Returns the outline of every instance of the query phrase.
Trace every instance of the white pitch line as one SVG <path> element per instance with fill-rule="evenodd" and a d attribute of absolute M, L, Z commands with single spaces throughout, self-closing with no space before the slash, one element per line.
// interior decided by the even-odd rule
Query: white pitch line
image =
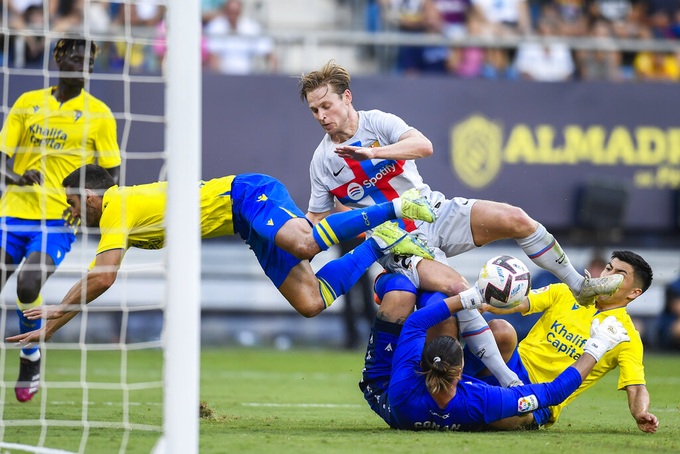
<path fill-rule="evenodd" d="M 37 454 L 73 454 L 73 452 L 56 449 L 26 445 L 12 443 L 0 442 L 0 448 L 4 448 L 18 450 L 32 453 Z"/>

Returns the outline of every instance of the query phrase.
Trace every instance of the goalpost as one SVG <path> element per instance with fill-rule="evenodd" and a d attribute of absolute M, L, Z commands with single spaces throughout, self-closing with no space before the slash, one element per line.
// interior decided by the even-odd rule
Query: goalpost
<path fill-rule="evenodd" d="M 181 0 L 168 0 L 168 43 L 166 101 L 167 114 L 168 178 L 169 182 L 167 239 L 168 243 L 168 273 L 167 277 L 168 301 L 164 331 L 166 346 L 164 375 L 166 386 L 164 396 L 164 435 L 166 439 L 163 452 L 174 453 L 192 453 L 198 451 L 198 399 L 200 352 L 200 214 L 197 182 L 200 176 L 201 122 L 200 2 Z"/>
<path fill-rule="evenodd" d="M 73 342 L 49 342 L 42 345 L 41 388 L 30 403 L 18 404 L 14 397 L 19 347 L 0 342 L 0 448 L 40 453 L 97 452 L 92 446 L 97 431 L 116 430 L 119 434 L 118 452 L 125 452 L 134 447 L 134 434 L 138 432 L 157 434 L 157 439 L 149 448 L 156 453 L 198 453 L 199 400 L 201 269 L 200 213 L 198 187 L 201 171 L 201 43 L 200 2 L 183 0 L 151 0 L 152 4 L 165 6 L 166 56 L 162 76 L 131 73 L 129 63 L 134 45 L 152 46 L 156 40 L 152 37 L 135 35 L 129 23 L 125 23 L 115 36 L 90 31 L 87 17 L 81 30 L 86 39 L 123 45 L 125 62 L 121 74 L 95 73 L 86 78 L 85 89 L 89 91 L 91 80 L 123 82 L 123 108 L 111 109 L 118 123 L 122 159 L 121 184 L 126 184 L 126 173 L 141 159 L 164 159 L 168 185 L 166 247 L 159 259 L 159 255 L 141 256 L 135 261 L 132 251 L 124 262 L 115 285 L 107 293 L 108 301 L 96 301 L 84 307 L 81 315 L 72 321 L 80 331 Z M 83 232 L 59 270 L 47 281 L 41 293 L 49 303 L 59 303 L 68 288 L 85 274 L 98 240 Z M 57 79 L 57 73 L 47 66 L 52 58 L 48 49 L 41 69 L 15 68 L 7 62 L 10 46 L 8 37 L 0 51 L 5 57 L 2 61 L 2 111 L 4 120 L 17 97 L 10 85 L 20 78 L 30 77 L 41 80 L 33 89 L 46 87 Z M 165 116 L 159 117 L 130 110 L 133 83 L 142 85 L 164 83 Z M 163 326 L 159 340 L 137 342 L 127 338 L 129 322 L 137 311 L 163 311 Z M 135 124 L 144 128 L 164 124 L 164 152 L 144 151 L 129 153 L 127 149 Z M 98 314 L 120 312 L 119 341 L 87 342 L 88 325 Z M 132 357 L 136 352 L 162 350 L 162 379 L 158 381 L 153 373 L 132 383 Z M 8 323 L 16 308 L 16 277 L 12 276 L 0 295 L 0 332 L 5 336 L 16 334 L 15 321 Z M 0 26 L 6 38 L 11 34 L 21 39 L 43 35 L 53 43 L 64 35 L 49 29 L 49 17 L 42 29 L 16 29 L 9 26 L 7 2 L 3 2 Z M 114 352 L 119 355 L 119 376 L 91 377 L 103 372 L 92 369 L 95 357 Z M 141 402 L 139 396 L 153 395 L 158 389 L 162 394 L 162 421 L 137 414 L 147 403 L 151 409 L 155 402 Z M 65 352 L 77 360 L 74 371 L 59 363 Z M 63 432 L 78 431 L 67 446 L 59 446 Z M 158 280 L 160 274 L 163 289 L 149 288 L 145 278 L 149 276 Z M 116 409 L 103 418 L 98 408 L 108 405 Z M 114 3 L 133 5 L 143 0 L 114 0 Z M 101 396 L 111 392 L 117 396 L 113 402 Z M 83 0 L 86 10 L 98 0 Z M 148 175 L 146 182 L 158 181 L 159 175 Z M 45 0 L 43 12 L 49 11 Z M 159 142 L 154 150 L 162 150 Z"/>

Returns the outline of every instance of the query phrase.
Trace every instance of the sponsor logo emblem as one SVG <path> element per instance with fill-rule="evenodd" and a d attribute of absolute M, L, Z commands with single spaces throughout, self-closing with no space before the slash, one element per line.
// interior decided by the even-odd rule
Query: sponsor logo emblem
<path fill-rule="evenodd" d="M 538 409 L 538 400 L 534 394 L 528 396 L 524 396 L 518 399 L 518 413 L 525 413 L 533 411 Z"/>
<path fill-rule="evenodd" d="M 360 200 L 363 198 L 364 194 L 364 188 L 359 184 L 355 182 L 353 182 L 348 185 L 347 190 L 348 197 L 353 200 Z"/>
<path fill-rule="evenodd" d="M 344 165 L 336 172 L 332 172 L 334 177 L 337 177 L 342 171 L 346 166 Z"/>

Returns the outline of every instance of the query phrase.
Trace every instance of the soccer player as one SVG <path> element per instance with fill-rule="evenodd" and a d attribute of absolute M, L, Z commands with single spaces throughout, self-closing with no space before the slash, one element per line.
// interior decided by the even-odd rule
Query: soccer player
<path fill-rule="evenodd" d="M 316 316 L 351 287 L 372 264 L 387 251 L 407 255 L 416 254 L 431 258 L 431 252 L 422 243 L 389 220 L 399 217 L 432 221 L 435 215 L 426 200 L 415 191 L 403 194 L 400 198 L 359 211 L 349 211 L 333 215 L 313 227 L 293 201 L 281 182 L 264 174 L 242 174 L 223 177 L 200 183 L 202 238 L 239 234 L 252 249 L 266 274 L 282 294 L 299 313 L 306 317 Z M 101 236 L 93 265 L 85 277 L 73 286 L 58 307 L 28 309 L 23 315 L 30 320 L 39 319 L 44 311 L 48 320 L 43 330 L 45 340 L 76 315 L 81 308 L 83 294 L 87 304 L 106 291 L 114 283 L 125 252 L 130 247 L 145 249 L 158 249 L 164 246 L 164 222 L 167 182 L 161 182 L 129 187 L 117 187 L 105 169 L 95 165 L 88 165 L 69 174 L 63 181 L 72 221 L 100 229 Z M 309 262 L 316 254 L 345 239 L 353 238 L 370 228 L 376 228 L 374 237 L 364 242 L 352 252 L 328 263 L 315 275 Z M 41 332 L 33 331 L 7 338 L 11 342 L 27 343 L 41 340 Z"/>
<path fill-rule="evenodd" d="M 650 398 L 646 385 L 643 363 L 643 345 L 639 334 L 626 310 L 627 306 L 650 287 L 653 277 L 651 266 L 639 255 L 630 251 L 614 251 L 601 276 L 608 276 L 616 274 L 623 276 L 623 285 L 612 295 L 599 296 L 593 305 L 585 307 L 578 303 L 565 284 L 553 284 L 530 292 L 521 304 L 511 309 L 499 309 L 487 306 L 489 312 L 506 314 L 516 312 L 526 315 L 536 313 L 543 313 L 525 338 L 517 346 L 517 337 L 512 326 L 502 319 L 490 320 L 490 325 L 499 342 L 500 349 L 504 356 L 509 358 L 509 365 L 525 382 L 540 383 L 554 379 L 577 357 L 582 356 L 591 321 L 611 316 L 619 320 L 630 335 L 631 340 L 608 352 L 583 382 L 576 392 L 560 404 L 534 413 L 537 425 L 548 427 L 557 421 L 562 409 L 606 374 L 618 366 L 619 370 L 618 389 L 626 391 L 630 411 L 640 430 L 651 433 L 656 432 L 659 423 L 657 417 L 649 412 Z M 483 366 L 467 351 L 465 374 L 484 376 Z M 494 377 L 489 376 L 482 379 L 495 384 Z"/>
<path fill-rule="evenodd" d="M 583 353 L 551 382 L 524 385 L 507 388 L 489 385 L 482 381 L 462 374 L 464 363 L 462 347 L 454 337 L 440 336 L 426 342 L 428 330 L 464 309 L 473 310 L 482 306 L 483 298 L 478 289 L 474 286 L 453 297 L 444 298 L 443 294 L 433 295 L 434 302 L 412 313 L 403 324 L 379 310 L 371 331 L 360 387 L 370 407 L 392 428 L 410 430 L 457 430 L 474 431 L 488 429 L 519 429 L 533 424 L 533 411 L 558 404 L 575 391 L 602 356 L 618 344 L 629 340 L 626 330 L 614 317 L 593 320 L 589 339 L 584 342 Z"/>
<path fill-rule="evenodd" d="M 336 199 L 350 208 L 361 208 L 397 197 L 408 189 L 416 188 L 437 208 L 438 220 L 430 224 L 406 222 L 405 227 L 427 241 L 435 250 L 436 261 L 422 261 L 417 258 L 400 260 L 388 255 L 378 260 L 387 271 L 406 275 L 415 286 L 424 290 L 454 295 L 469 285 L 461 275 L 446 265 L 445 259 L 497 240 L 513 238 L 536 265 L 553 273 L 566 283 L 581 303 L 591 303 L 596 294 L 613 293 L 621 283 L 621 277 L 617 275 L 594 279 L 577 272 L 553 236 L 539 223 L 531 218 L 520 208 L 498 202 L 457 197 L 450 200 L 424 183 L 414 160 L 430 156 L 433 152 L 432 144 L 424 135 L 395 115 L 377 110 L 355 111 L 348 72 L 331 60 L 321 69 L 302 76 L 300 80 L 300 95 L 325 133 L 312 158 L 310 172 L 312 188 L 307 216 L 314 224 L 327 216 L 333 208 Z M 517 382 L 517 376 L 507 368 L 484 318 L 476 311 L 459 313 L 460 330 L 471 334 L 468 343 L 506 387 Z M 382 302 L 384 311 L 394 303 L 393 311 L 401 311 L 404 306 L 391 300 L 397 293 L 393 292 Z M 455 336 L 456 324 L 448 322 L 441 330 Z"/>
<path fill-rule="evenodd" d="M 24 333 L 40 328 L 41 319 L 29 320 L 23 315 L 23 310 L 41 307 L 42 301 L 40 293 L 45 282 L 55 272 L 76 239 L 73 229 L 66 225 L 62 216 L 67 207 L 61 181 L 74 169 L 95 161 L 107 169 L 117 182 L 121 160 L 114 117 L 106 104 L 84 90 L 84 74 L 92 72 L 97 51 L 95 42 L 74 38 L 64 38 L 57 41 L 52 54 L 60 73 L 57 85 L 24 93 L 17 100 L 7 116 L 0 134 L 0 168 L 3 184 L 0 205 L 0 262 L 1 266 L 0 291 L 17 268 L 17 297 L 20 331 Z M 19 375 L 15 390 L 16 398 L 21 402 L 29 401 L 38 390 L 40 374 L 40 349 L 34 346 L 21 349 Z"/>

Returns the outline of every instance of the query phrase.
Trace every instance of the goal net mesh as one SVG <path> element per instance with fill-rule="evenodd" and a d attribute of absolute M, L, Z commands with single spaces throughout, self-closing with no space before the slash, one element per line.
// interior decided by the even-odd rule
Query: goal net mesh
<path fill-rule="evenodd" d="M 132 249 L 127 253 L 115 283 L 103 296 L 82 308 L 82 312 L 41 346 L 40 388 L 30 402 L 18 403 L 14 390 L 19 372 L 20 346 L 5 342 L 0 343 L 0 448 L 14 448 L 36 452 L 127 452 L 133 447 L 140 452 L 149 452 L 161 435 L 163 428 L 163 315 L 166 308 L 167 250 L 139 251 Z M 3 124 L 18 97 L 23 93 L 56 85 L 60 75 L 52 56 L 55 43 L 62 37 L 78 35 L 99 45 L 94 71 L 85 77 L 85 90 L 106 103 L 115 117 L 121 157 L 120 185 L 147 183 L 163 179 L 167 156 L 164 137 L 166 119 L 164 102 L 165 80 L 163 75 L 165 0 L 151 0 L 59 2 L 35 1 L 2 2 L 2 42 L 0 49 L 2 69 L 1 101 Z M 65 259 L 42 287 L 43 305 L 58 304 L 74 284 L 84 277 L 94 258 L 99 237 L 96 230 L 83 228 Z M 21 264 L 16 270 L 3 266 L 4 283 L 1 295 L 0 333 L 5 337 L 19 334 L 19 317 L 17 311 L 17 277 L 21 271 Z M 43 223 L 40 228 L 49 232 L 49 227 Z"/>

